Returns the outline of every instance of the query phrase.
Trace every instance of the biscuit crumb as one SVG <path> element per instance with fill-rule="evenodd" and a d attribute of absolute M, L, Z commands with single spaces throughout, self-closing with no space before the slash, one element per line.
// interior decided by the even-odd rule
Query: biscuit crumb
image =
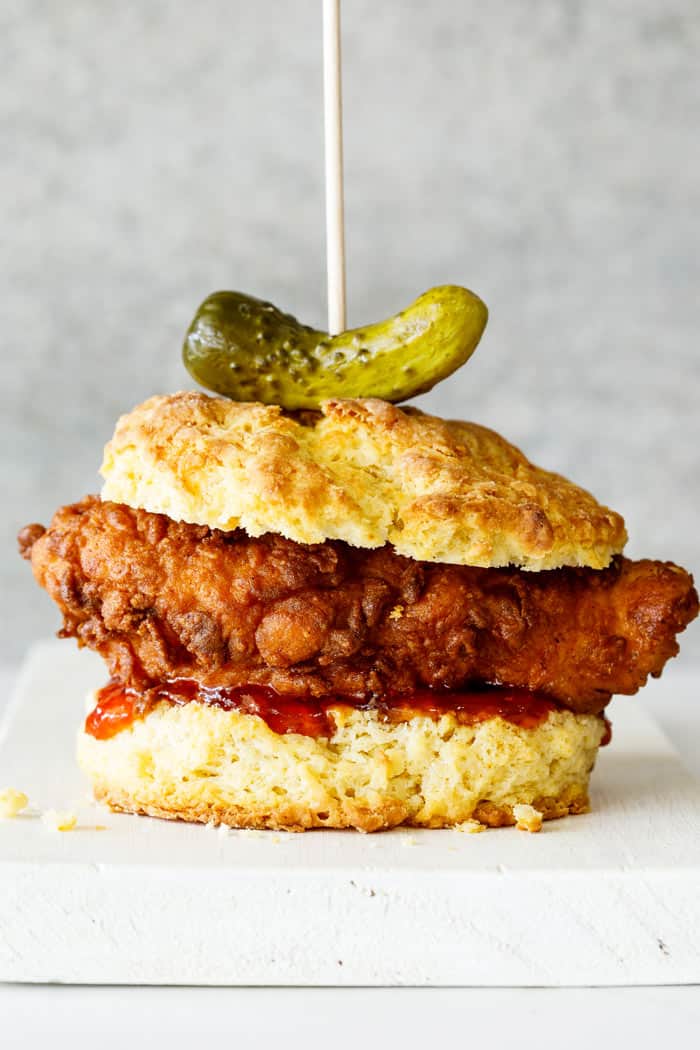
<path fill-rule="evenodd" d="M 0 819 L 11 819 L 16 817 L 28 806 L 29 800 L 26 794 L 13 788 L 0 789 Z"/>
<path fill-rule="evenodd" d="M 477 820 L 469 819 L 456 825 L 454 830 L 465 833 L 473 834 L 483 832 L 486 828 L 486 826 Z"/>
<path fill-rule="evenodd" d="M 515 817 L 517 829 L 534 833 L 540 832 L 543 824 L 543 814 L 532 806 L 527 804 L 517 804 L 513 806 L 513 816 Z"/>
<path fill-rule="evenodd" d="M 42 822 L 49 830 L 53 831 L 64 832 L 73 830 L 77 823 L 77 815 L 69 811 L 60 811 L 49 809 L 42 813 Z"/>
<path fill-rule="evenodd" d="M 404 847 L 413 847 L 417 845 L 418 841 L 416 837 L 412 835 L 403 835 L 401 841 L 401 845 Z"/>
<path fill-rule="evenodd" d="M 392 620 L 397 620 L 402 618 L 404 611 L 404 607 L 402 604 L 398 604 L 393 607 L 389 614 L 388 618 Z"/>

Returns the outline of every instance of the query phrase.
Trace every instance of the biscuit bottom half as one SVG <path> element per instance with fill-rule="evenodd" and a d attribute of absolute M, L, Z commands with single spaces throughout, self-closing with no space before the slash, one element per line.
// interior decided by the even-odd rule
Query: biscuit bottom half
<path fill-rule="evenodd" d="M 588 810 L 588 780 L 607 727 L 601 717 L 555 709 L 535 728 L 525 728 L 496 717 L 468 726 L 449 713 L 435 719 L 421 714 L 396 724 L 384 721 L 376 710 L 340 708 L 332 712 L 336 730 L 326 739 L 294 733 L 278 735 L 258 716 L 196 702 L 179 705 L 164 701 L 109 739 L 100 740 L 81 731 L 78 747 L 79 764 L 92 781 L 95 797 L 116 810 L 165 818 L 257 829 L 300 830 L 319 828 L 353 828 L 368 832 L 404 825 L 443 828 L 474 820 L 491 827 L 515 824 L 514 805 L 532 805 L 548 820 Z"/>

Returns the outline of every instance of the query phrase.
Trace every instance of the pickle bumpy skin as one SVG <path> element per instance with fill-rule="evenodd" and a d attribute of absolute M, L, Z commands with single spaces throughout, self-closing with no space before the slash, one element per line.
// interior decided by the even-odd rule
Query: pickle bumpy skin
<path fill-rule="evenodd" d="M 325 399 L 375 397 L 396 403 L 426 392 L 463 364 L 475 350 L 488 320 L 487 306 L 473 293 L 456 285 L 434 287 L 419 297 L 412 305 L 390 319 L 333 335 L 303 325 L 269 303 L 238 292 L 217 292 L 207 298 L 198 310 L 186 336 L 183 352 L 184 363 L 192 376 L 202 386 L 233 399 L 279 405 L 288 410 L 315 409 Z"/>

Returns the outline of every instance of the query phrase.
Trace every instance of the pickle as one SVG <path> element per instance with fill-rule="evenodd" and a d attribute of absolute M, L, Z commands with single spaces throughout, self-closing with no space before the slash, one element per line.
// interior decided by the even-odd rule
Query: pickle
<path fill-rule="evenodd" d="M 463 287 L 446 285 L 430 289 L 406 309 L 388 320 L 332 335 L 303 325 L 271 304 L 238 292 L 224 291 L 209 296 L 200 307 L 188 331 L 182 354 L 188 371 L 200 385 L 232 399 L 277 404 L 288 410 L 316 409 L 324 399 L 376 397 L 397 403 L 425 392 L 462 365 L 474 352 L 487 322 L 488 309 L 478 297 Z"/>

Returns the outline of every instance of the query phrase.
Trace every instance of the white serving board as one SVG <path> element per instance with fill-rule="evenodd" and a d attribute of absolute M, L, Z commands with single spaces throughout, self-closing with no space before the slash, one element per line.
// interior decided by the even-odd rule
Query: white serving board
<path fill-rule="evenodd" d="M 113 814 L 90 802 L 88 788 L 73 760 L 75 731 L 83 716 L 85 692 L 105 679 L 101 661 L 62 642 L 36 645 L 25 663 L 0 751 L 0 782 L 28 792 L 35 812 L 0 824 L 0 979 L 30 982 L 234 985 L 395 985 L 532 986 L 700 983 L 700 786 L 684 769 L 670 744 L 634 701 L 622 699 L 613 704 L 614 741 L 601 755 L 593 778 L 593 814 L 547 824 L 539 836 L 504 828 L 473 835 L 450 831 L 397 831 L 376 835 L 321 831 L 302 835 L 229 831 Z M 49 832 L 35 813 L 42 807 L 77 808 L 81 820 L 73 833 Z M 673 691 L 694 689 L 693 679 L 674 676 Z"/>

